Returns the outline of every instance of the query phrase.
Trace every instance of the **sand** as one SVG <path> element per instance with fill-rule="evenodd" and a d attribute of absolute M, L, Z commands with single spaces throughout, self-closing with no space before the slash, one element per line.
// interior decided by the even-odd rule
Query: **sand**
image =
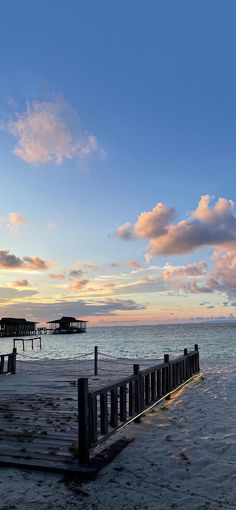
<path fill-rule="evenodd" d="M 142 424 L 131 424 L 121 434 L 136 438 L 110 465 L 99 474 L 95 481 L 65 484 L 61 475 L 56 475 L 8 469 L 1 469 L 0 490 L 0 510 L 46 509 L 69 509 L 80 508 L 87 510 L 97 509 L 110 510 L 131 509 L 176 509 L 187 510 L 236 509 L 236 362 L 228 361 L 221 368 L 220 363 L 202 364 L 204 376 L 197 381 L 190 384 L 169 401 L 165 402 L 144 418 Z"/>

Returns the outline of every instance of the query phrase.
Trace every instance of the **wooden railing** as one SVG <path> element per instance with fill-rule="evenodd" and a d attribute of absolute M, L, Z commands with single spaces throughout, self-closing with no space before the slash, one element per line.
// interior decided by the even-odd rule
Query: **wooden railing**
<path fill-rule="evenodd" d="M 31 342 L 31 347 L 33 351 L 34 347 L 34 343 L 37 339 L 39 342 L 39 346 L 40 350 L 42 348 L 41 335 L 40 337 L 24 338 L 13 338 L 13 348 L 15 348 L 16 344 L 16 342 L 21 342 L 22 344 L 23 351 L 25 351 L 25 342 Z"/>
<path fill-rule="evenodd" d="M 81 464 L 88 464 L 90 449 L 102 443 L 115 432 L 132 421 L 139 422 L 143 413 L 158 404 L 162 399 L 170 397 L 170 393 L 192 378 L 200 370 L 198 345 L 196 343 L 195 350 L 190 352 L 184 348 L 184 355 L 170 360 L 168 353 L 164 357 L 164 362 L 141 371 L 138 364 L 133 365 L 133 374 L 118 382 L 107 386 L 92 392 L 88 391 L 88 378 L 82 378 L 78 379 L 78 426 L 79 460 Z"/>
<path fill-rule="evenodd" d="M 16 348 L 13 348 L 13 352 L 9 354 L 1 354 L 0 357 L 0 375 L 9 373 L 14 374 L 16 373 Z"/>

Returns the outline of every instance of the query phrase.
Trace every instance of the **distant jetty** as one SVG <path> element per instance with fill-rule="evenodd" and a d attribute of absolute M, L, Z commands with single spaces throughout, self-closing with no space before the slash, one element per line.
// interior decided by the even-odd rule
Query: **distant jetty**
<path fill-rule="evenodd" d="M 85 333 L 86 331 L 86 325 L 88 321 L 86 321 L 72 317 L 67 317 L 63 316 L 62 318 L 47 322 L 50 326 L 47 330 L 49 333 L 56 334 L 72 334 Z"/>
<path fill-rule="evenodd" d="M 34 335 L 37 333 L 36 330 L 36 322 L 30 321 L 28 321 L 24 318 L 2 318 L 0 321 L 0 337 L 25 336 Z"/>
<path fill-rule="evenodd" d="M 77 319 L 73 317 L 68 317 L 64 316 L 59 319 L 53 320 L 46 323 L 50 326 L 46 328 L 37 328 L 36 325 L 37 323 L 33 321 L 29 321 L 24 318 L 2 318 L 0 321 L 0 337 L 21 337 L 28 336 L 37 335 L 43 332 L 51 334 L 71 334 L 86 333 L 86 326 L 88 321 Z"/>

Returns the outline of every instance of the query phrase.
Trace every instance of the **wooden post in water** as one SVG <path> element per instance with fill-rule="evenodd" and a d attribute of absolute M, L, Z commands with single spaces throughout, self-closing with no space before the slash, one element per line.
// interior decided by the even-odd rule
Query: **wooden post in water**
<path fill-rule="evenodd" d="M 139 364 L 134 364 L 133 367 L 133 374 L 136 376 L 138 376 L 136 381 L 135 382 L 135 412 L 136 414 L 140 413 L 141 409 L 140 408 L 140 383 L 139 374 L 140 368 Z M 140 423 L 141 421 L 141 417 L 139 417 L 134 420 L 136 423 Z"/>
<path fill-rule="evenodd" d="M 98 346 L 95 346 L 94 349 L 94 375 L 97 376 L 98 374 Z"/>
<path fill-rule="evenodd" d="M 80 463 L 85 465 L 89 463 L 89 448 L 90 444 L 89 423 L 89 405 L 88 382 L 88 378 L 79 378 L 78 381 L 78 439 L 79 459 Z"/>
<path fill-rule="evenodd" d="M 42 347 L 41 340 L 41 336 L 39 337 L 40 343 L 40 350 Z"/>

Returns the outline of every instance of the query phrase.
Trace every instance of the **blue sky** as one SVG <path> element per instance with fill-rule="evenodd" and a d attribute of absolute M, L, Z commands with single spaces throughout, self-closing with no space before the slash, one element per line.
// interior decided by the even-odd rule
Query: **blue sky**
<path fill-rule="evenodd" d="M 11 0 L 2 2 L 0 8 L 0 57 L 1 73 L 0 88 L 1 226 L 1 251 L 8 250 L 17 257 L 39 257 L 52 263 L 45 270 L 3 264 L 1 271 L 2 315 L 29 314 L 43 321 L 38 305 L 47 305 L 43 312 L 47 319 L 55 314 L 54 306 L 66 301 L 76 315 L 83 313 L 96 325 L 101 320 L 110 323 L 118 318 L 122 323 L 134 320 L 148 322 L 215 317 L 233 318 L 236 289 L 228 286 L 233 277 L 222 273 L 222 257 L 230 251 L 227 269 L 234 272 L 236 266 L 234 210 L 225 204 L 221 218 L 215 210 L 214 220 L 207 215 L 189 218 L 189 212 L 196 210 L 201 196 L 210 195 L 208 207 L 212 209 L 220 197 L 234 201 L 236 152 L 235 91 L 236 86 L 235 55 L 235 3 L 214 1 L 192 3 L 186 1 L 114 2 L 44 1 L 36 2 Z M 150 211 L 160 202 L 176 210 L 175 218 L 163 226 L 165 230 L 183 220 L 200 222 L 205 228 L 202 240 L 195 248 L 190 242 L 186 252 L 179 245 L 168 252 L 160 251 L 147 264 L 143 255 L 149 251 L 150 238 L 137 235 L 133 241 L 121 240 L 116 229 L 128 222 L 134 225 L 142 211 Z M 157 282 L 157 288 L 139 289 L 141 272 Z M 166 264 L 183 269 L 170 277 L 162 279 Z M 81 272 L 73 290 L 69 272 L 76 266 Z M 202 261 L 208 266 L 197 275 L 195 266 L 184 271 L 184 267 Z M 118 280 L 127 279 L 133 291 L 118 287 Z M 114 288 L 108 292 L 100 283 L 109 281 L 110 275 Z M 8 215 L 13 212 L 20 215 L 10 227 Z M 99 266 L 95 271 L 81 265 L 78 261 Z M 42 134 L 42 118 L 47 122 L 47 136 Z M 109 311 L 100 319 L 100 305 Z M 65 275 L 61 280 L 51 277 L 50 273 Z M 218 235 L 222 228 L 226 232 L 223 241 Z M 211 234 L 217 226 L 218 234 L 210 241 Z M 14 284 L 26 278 L 27 286 Z M 173 310 L 169 315 L 162 310 L 164 306 Z M 120 267 L 110 267 L 115 260 Z M 11 288 L 11 297 L 5 297 Z"/>

